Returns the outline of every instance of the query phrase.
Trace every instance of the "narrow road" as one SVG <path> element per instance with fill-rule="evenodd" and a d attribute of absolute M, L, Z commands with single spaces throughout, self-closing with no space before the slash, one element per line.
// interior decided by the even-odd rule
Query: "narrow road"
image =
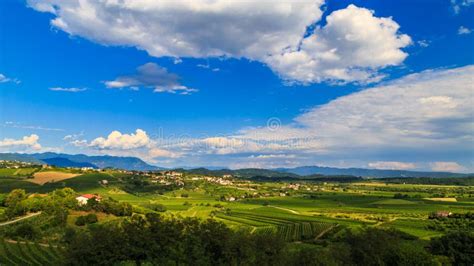
<path fill-rule="evenodd" d="M 19 241 L 18 241 L 10 239 L 4 239 L 4 241 L 9 243 L 16 244 L 20 244 L 27 245 L 25 244 L 30 244 L 33 242 Z M 57 248 L 60 246 L 47 244 L 41 243 L 37 243 L 37 245 L 44 247 L 52 247 Z"/>
<path fill-rule="evenodd" d="M 0 223 L 0 226 L 3 226 L 15 223 L 25 219 L 28 219 L 38 215 L 42 213 L 43 212 L 38 212 L 34 213 L 31 213 L 26 215 L 13 220 L 2 223 Z"/>
<path fill-rule="evenodd" d="M 319 234 L 315 237 L 316 240 L 320 238 L 326 234 L 328 232 L 334 228 L 338 226 L 338 224 L 335 225 L 330 227 L 326 229 Z"/>
<path fill-rule="evenodd" d="M 268 207 L 270 207 L 286 211 L 290 212 L 294 214 L 300 214 L 300 213 L 294 210 L 286 208 L 275 206 L 272 205 L 268 205 Z"/>

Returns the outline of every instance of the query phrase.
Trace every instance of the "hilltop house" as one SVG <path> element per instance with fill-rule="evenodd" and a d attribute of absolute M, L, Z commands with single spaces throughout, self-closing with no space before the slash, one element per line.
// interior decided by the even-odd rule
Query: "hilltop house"
<path fill-rule="evenodd" d="M 77 199 L 79 205 L 86 205 L 88 201 L 89 200 L 93 198 L 97 201 L 100 201 L 101 199 L 102 198 L 98 195 L 94 194 L 83 194 L 85 195 L 81 195 L 77 197 L 76 196 L 76 201 Z"/>

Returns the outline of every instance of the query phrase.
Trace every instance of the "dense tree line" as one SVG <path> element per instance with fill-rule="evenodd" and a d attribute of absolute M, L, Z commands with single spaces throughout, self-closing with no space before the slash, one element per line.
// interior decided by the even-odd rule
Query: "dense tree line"
<path fill-rule="evenodd" d="M 398 231 L 368 228 L 357 231 L 345 229 L 316 245 L 290 245 L 271 233 L 263 234 L 232 230 L 222 223 L 211 219 L 203 221 L 192 218 L 181 219 L 173 218 L 165 218 L 153 212 L 143 216 L 135 215 L 119 224 L 97 225 L 89 226 L 87 230 L 69 230 L 63 240 L 66 244 L 65 255 L 68 265 L 109 265 L 125 263 L 139 265 L 143 264 L 156 265 L 442 265 L 473 265 L 474 235 L 470 233 L 453 233 L 432 241 L 427 247 L 415 237 Z"/>

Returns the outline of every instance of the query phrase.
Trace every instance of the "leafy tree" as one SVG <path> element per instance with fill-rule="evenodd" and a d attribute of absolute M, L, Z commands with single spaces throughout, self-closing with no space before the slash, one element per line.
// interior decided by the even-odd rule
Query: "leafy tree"
<path fill-rule="evenodd" d="M 433 254 L 445 256 L 449 258 L 454 265 L 474 265 L 474 232 L 464 232 L 458 231 L 456 232 L 452 232 L 438 238 L 433 238 L 430 243 L 430 249 Z"/>
<path fill-rule="evenodd" d="M 21 189 L 13 189 L 7 196 L 4 200 L 4 204 L 7 208 L 6 207 L 5 213 L 6 217 L 10 219 L 16 216 L 24 215 L 27 211 L 28 211 L 27 206 L 24 201 L 27 197 L 25 190 Z"/>

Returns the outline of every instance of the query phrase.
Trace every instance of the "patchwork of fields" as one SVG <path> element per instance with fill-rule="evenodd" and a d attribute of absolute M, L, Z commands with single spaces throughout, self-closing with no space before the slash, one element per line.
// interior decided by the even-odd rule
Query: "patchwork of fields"
<path fill-rule="evenodd" d="M 474 212 L 474 200 L 470 195 L 474 192 L 472 187 L 424 185 L 404 185 L 373 183 L 352 183 L 306 184 L 308 189 L 296 191 L 289 190 L 285 196 L 280 195 L 285 182 L 244 183 L 247 186 L 226 186 L 201 182 L 190 182 L 183 186 L 170 191 L 152 193 L 130 192 L 123 185 L 127 176 L 113 171 L 78 174 L 62 172 L 54 173 L 62 176 L 66 179 L 55 178 L 54 182 L 32 182 L 23 177 L 13 175 L 0 177 L 0 193 L 6 193 L 16 188 L 21 188 L 31 193 L 45 193 L 59 188 L 70 187 L 79 193 L 94 193 L 106 198 L 110 197 L 116 200 L 132 204 L 137 212 L 146 213 L 150 205 L 162 205 L 166 211 L 161 214 L 185 217 L 214 218 L 225 223 L 233 228 L 246 228 L 254 232 L 276 232 L 286 240 L 295 241 L 306 239 L 315 239 L 340 226 L 357 227 L 362 226 L 393 227 L 405 232 L 426 239 L 443 233 L 426 228 L 429 213 L 440 211 L 447 211 L 455 213 Z M 433 200 L 433 195 L 444 192 L 446 200 Z M 51 176 L 51 172 L 39 172 L 35 175 L 47 175 Z M 230 196 L 236 197 L 234 201 L 222 200 Z M 402 199 L 393 197 L 398 193 L 405 195 Z M 107 185 L 100 185 L 101 180 L 107 180 Z M 113 219 L 109 217 L 105 219 L 98 217 L 103 221 Z"/>

